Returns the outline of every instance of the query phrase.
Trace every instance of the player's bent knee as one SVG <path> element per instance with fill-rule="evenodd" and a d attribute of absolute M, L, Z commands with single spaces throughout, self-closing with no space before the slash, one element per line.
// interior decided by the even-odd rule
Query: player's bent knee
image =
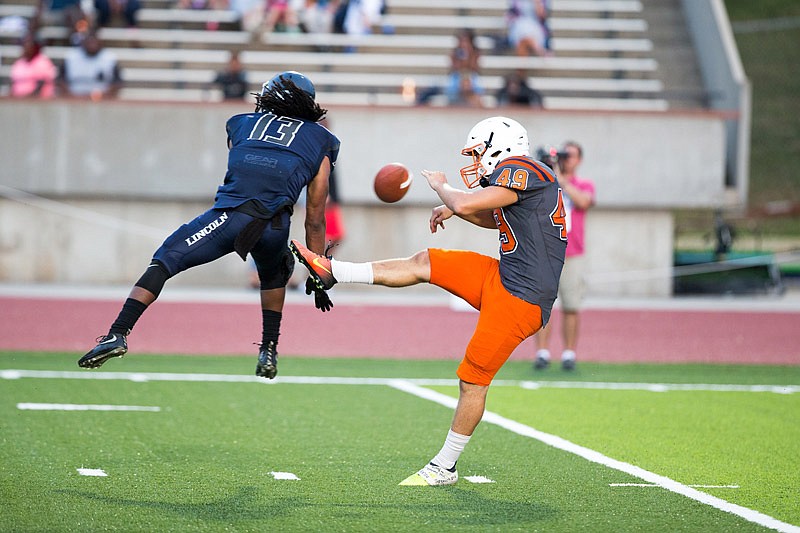
<path fill-rule="evenodd" d="M 171 276 L 164 265 L 159 260 L 153 260 L 145 272 L 135 284 L 135 286 L 145 289 L 153 294 L 157 299 L 165 283 Z"/>
<path fill-rule="evenodd" d="M 414 254 L 410 259 L 412 265 L 416 276 L 421 282 L 430 282 L 431 266 L 428 250 L 423 250 Z"/>
<path fill-rule="evenodd" d="M 270 290 L 285 287 L 292 276 L 295 266 L 295 260 L 293 254 L 286 248 L 280 261 L 278 268 L 271 271 L 265 268 L 257 260 L 257 267 L 259 275 L 261 290 Z"/>

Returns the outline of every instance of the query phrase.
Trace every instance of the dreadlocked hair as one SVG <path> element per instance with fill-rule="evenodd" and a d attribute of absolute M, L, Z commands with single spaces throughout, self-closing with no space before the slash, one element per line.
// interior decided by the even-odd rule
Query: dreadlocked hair
<path fill-rule="evenodd" d="M 256 104 L 256 112 L 269 111 L 279 116 L 285 116 L 317 122 L 323 119 L 327 112 L 316 103 L 312 97 L 297 87 L 295 83 L 287 79 L 281 79 L 279 83 L 275 83 L 273 87 L 265 89 L 263 94 L 251 93 L 255 96 Z"/>

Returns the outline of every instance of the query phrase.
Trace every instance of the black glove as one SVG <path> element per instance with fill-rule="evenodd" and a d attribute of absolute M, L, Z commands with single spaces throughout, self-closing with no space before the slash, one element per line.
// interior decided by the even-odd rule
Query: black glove
<path fill-rule="evenodd" d="M 311 277 L 308 277 L 305 285 L 305 291 L 308 296 L 313 292 L 315 301 L 315 307 L 323 312 L 331 310 L 333 306 L 333 304 L 325 290 L 318 288 Z"/>

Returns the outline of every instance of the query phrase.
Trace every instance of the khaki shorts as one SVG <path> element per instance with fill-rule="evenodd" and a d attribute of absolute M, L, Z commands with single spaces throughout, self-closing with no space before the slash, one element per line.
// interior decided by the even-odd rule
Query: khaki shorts
<path fill-rule="evenodd" d="M 583 255 L 566 258 L 562 271 L 559 284 L 558 294 L 561 310 L 569 312 L 576 312 L 580 310 L 584 295 L 585 288 L 584 272 L 587 258 Z"/>

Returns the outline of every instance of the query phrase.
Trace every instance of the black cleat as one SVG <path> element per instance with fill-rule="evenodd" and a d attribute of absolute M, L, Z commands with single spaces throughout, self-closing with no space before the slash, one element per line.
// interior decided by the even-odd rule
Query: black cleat
<path fill-rule="evenodd" d="M 548 368 L 550 364 L 550 360 L 546 358 L 539 356 L 537 356 L 535 360 L 533 365 L 535 370 L 544 370 Z"/>
<path fill-rule="evenodd" d="M 78 366 L 85 368 L 98 368 L 104 364 L 107 360 L 116 357 L 122 357 L 128 350 L 126 336 L 118 333 L 110 333 L 110 334 L 96 338 L 98 344 L 78 361 Z"/>
<path fill-rule="evenodd" d="M 568 359 L 562 360 L 561 366 L 563 371 L 571 371 L 575 370 L 576 366 L 576 361 L 573 357 L 573 359 Z"/>
<path fill-rule="evenodd" d="M 259 353 L 258 361 L 255 373 L 256 376 L 271 379 L 275 378 L 277 374 L 277 364 L 278 354 L 276 348 L 276 344 L 273 340 L 264 345 L 262 344 Z"/>

